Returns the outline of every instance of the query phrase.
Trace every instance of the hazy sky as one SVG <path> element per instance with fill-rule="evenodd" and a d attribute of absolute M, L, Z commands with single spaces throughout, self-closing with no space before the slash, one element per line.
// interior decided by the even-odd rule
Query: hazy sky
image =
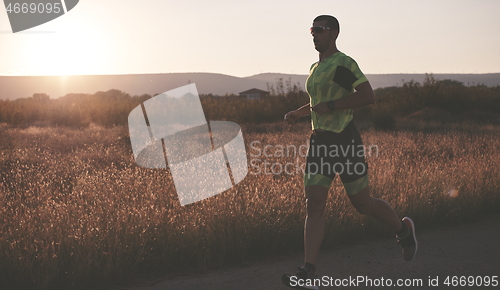
<path fill-rule="evenodd" d="M 243 77 L 265 72 L 307 74 L 310 64 L 318 59 L 309 30 L 315 15 L 330 14 L 339 18 L 341 28 L 337 48 L 356 59 L 364 73 L 481 73 L 500 72 L 500 0 L 374 0 L 352 1 L 236 0 L 186 1 L 158 0 L 80 0 L 79 4 L 67 14 L 50 22 L 20 33 L 12 34 L 5 9 L 0 10 L 0 75 L 12 74 L 25 75 L 106 74 L 189 72 L 211 72 Z"/>

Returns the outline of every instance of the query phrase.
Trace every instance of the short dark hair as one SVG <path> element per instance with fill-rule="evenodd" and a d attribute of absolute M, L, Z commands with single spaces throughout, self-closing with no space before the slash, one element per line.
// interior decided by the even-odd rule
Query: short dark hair
<path fill-rule="evenodd" d="M 314 22 L 321 21 L 327 21 L 327 26 L 332 29 L 334 30 L 338 30 L 340 33 L 340 26 L 338 20 L 334 17 L 330 15 L 319 15 L 321 16 L 317 16 L 314 20 Z"/>

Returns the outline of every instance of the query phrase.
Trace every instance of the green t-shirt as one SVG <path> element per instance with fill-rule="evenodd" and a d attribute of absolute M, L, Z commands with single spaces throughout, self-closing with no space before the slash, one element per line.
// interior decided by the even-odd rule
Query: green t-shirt
<path fill-rule="evenodd" d="M 325 102 L 344 98 L 353 93 L 356 86 L 368 80 L 359 68 L 356 62 L 350 57 L 341 52 L 337 52 L 320 63 L 316 62 L 311 66 L 309 76 L 306 82 L 306 90 L 310 97 L 310 103 L 311 107 L 321 102 Z M 352 109 L 337 109 L 327 114 L 319 115 L 315 112 L 311 110 L 312 129 L 322 129 L 335 132 L 341 132 L 353 118 Z"/>

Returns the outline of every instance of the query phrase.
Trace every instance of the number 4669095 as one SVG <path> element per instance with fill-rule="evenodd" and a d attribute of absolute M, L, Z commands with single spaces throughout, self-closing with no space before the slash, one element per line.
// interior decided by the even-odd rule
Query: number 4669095
<path fill-rule="evenodd" d="M 475 276 L 477 277 L 471 276 L 447 276 L 443 284 L 447 286 L 487 286 L 485 287 L 491 286 L 495 287 L 499 285 L 498 278 L 498 276 Z"/>
<path fill-rule="evenodd" d="M 13 3 L 15 4 L 9 3 L 6 9 L 8 13 L 23 13 L 25 14 L 30 13 L 34 14 L 35 13 L 53 13 L 57 14 L 61 12 L 61 3 Z"/>

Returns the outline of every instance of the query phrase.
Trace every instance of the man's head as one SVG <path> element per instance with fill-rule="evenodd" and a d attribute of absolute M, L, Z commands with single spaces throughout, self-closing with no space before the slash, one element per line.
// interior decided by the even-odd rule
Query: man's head
<path fill-rule="evenodd" d="M 313 20 L 313 25 L 311 28 L 311 33 L 313 37 L 313 41 L 315 45 L 316 50 L 321 53 L 325 52 L 329 47 L 336 46 L 335 42 L 337 38 L 339 33 L 340 27 L 338 20 L 334 17 L 329 15 L 320 15 Z"/>
<path fill-rule="evenodd" d="M 338 20 L 334 17 L 330 15 L 319 15 L 321 16 L 317 16 L 313 21 L 314 22 L 326 21 L 326 26 L 333 30 L 337 30 L 339 33 L 340 29 L 340 26 Z"/>

